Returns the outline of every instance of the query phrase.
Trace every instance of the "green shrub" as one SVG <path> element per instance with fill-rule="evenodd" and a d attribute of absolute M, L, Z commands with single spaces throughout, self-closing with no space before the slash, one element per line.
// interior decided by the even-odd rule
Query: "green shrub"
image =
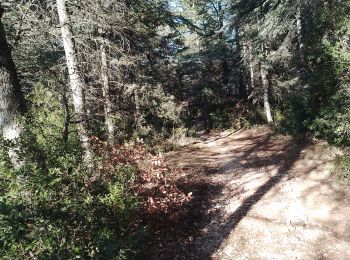
<path fill-rule="evenodd" d="M 336 166 L 334 171 L 337 177 L 341 182 L 346 184 L 350 184 L 350 154 L 346 154 L 348 155 L 337 157 L 335 164 Z"/>
<path fill-rule="evenodd" d="M 6 167 L 6 158 L 1 158 L 2 174 L 0 178 L 0 255 L 6 259 L 23 259 L 27 258 L 50 259 L 96 258 L 113 259 L 121 254 L 127 256 L 134 254 L 136 246 L 135 241 L 140 239 L 140 230 L 131 230 L 129 227 L 138 205 L 137 198 L 128 190 L 134 179 L 132 169 L 122 168 L 117 172 L 111 173 L 108 179 L 99 178 L 93 181 L 93 175 L 86 172 L 84 168 L 66 161 L 61 167 L 48 168 L 44 171 L 34 163 L 26 163 L 18 172 Z M 136 232 L 134 236 L 130 236 L 130 232 Z"/>
<path fill-rule="evenodd" d="M 134 215 L 138 205 L 138 200 L 129 192 L 129 186 L 133 180 L 132 173 L 128 176 L 126 182 L 125 172 L 131 170 L 121 168 L 119 172 L 112 173 L 108 181 L 102 178 L 92 181 L 93 176 L 77 165 L 71 165 L 67 162 L 72 168 L 50 168 L 45 172 L 34 164 L 27 164 L 18 171 L 2 168 L 2 173 L 0 181 L 1 190 L 0 199 L 0 255 L 11 259 L 18 258 L 22 259 L 35 257 L 40 259 L 55 258 L 63 259 L 98 257 L 99 258 L 112 259 L 122 252 L 127 255 L 134 253 L 130 243 L 135 239 L 139 239 L 138 235 L 133 237 L 129 236 L 131 231 L 128 226 Z M 2 167 L 5 161 L 2 159 Z"/>
<path fill-rule="evenodd" d="M 320 114 L 313 122 L 310 127 L 317 137 L 325 139 L 331 143 L 339 145 L 350 145 L 350 107 L 349 98 L 350 96 L 347 89 L 343 89 L 332 97 L 329 105 L 325 107 L 321 108 Z"/>
<path fill-rule="evenodd" d="M 92 172 L 86 170 L 81 163 L 82 155 L 77 136 L 73 124 L 71 128 L 71 133 L 66 144 L 62 138 L 63 114 L 57 97 L 38 88 L 34 90 L 29 115 L 36 115 L 22 120 L 26 130 L 22 135 L 20 142 L 21 146 L 23 166 L 17 170 L 11 168 L 7 154 L 9 143 L 0 141 L 0 259 L 90 259 L 130 259 L 136 254 L 139 246 L 143 242 L 144 232 L 141 228 L 136 228 L 132 225 L 139 203 L 131 188 L 135 180 L 135 169 L 124 164 L 115 167 L 109 173 L 97 168 Z M 96 162 L 100 160 L 104 158 L 96 158 Z"/>
<path fill-rule="evenodd" d="M 256 108 L 248 108 L 244 103 L 240 103 L 235 107 L 231 107 L 218 109 L 214 111 L 209 114 L 209 128 L 214 129 L 226 129 L 230 128 L 237 129 L 248 128 L 254 125 L 261 124 L 265 123 L 265 115 L 263 111 Z"/>

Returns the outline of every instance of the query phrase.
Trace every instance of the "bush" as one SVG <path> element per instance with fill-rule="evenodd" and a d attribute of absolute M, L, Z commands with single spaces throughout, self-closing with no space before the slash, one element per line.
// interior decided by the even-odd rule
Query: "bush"
<path fill-rule="evenodd" d="M 134 194 L 131 189 L 135 179 L 136 170 L 129 164 L 115 162 L 114 167 L 107 170 L 104 166 L 110 162 L 105 153 L 96 158 L 96 165 L 101 165 L 92 171 L 85 169 L 81 163 L 82 159 L 82 154 L 77 136 L 72 125 L 69 140 L 65 143 L 62 138 L 63 114 L 57 97 L 48 91 L 38 88 L 33 91 L 29 115 L 36 115 L 22 120 L 26 130 L 22 135 L 20 142 L 23 165 L 20 169 L 15 170 L 10 166 L 9 159 L 6 152 L 11 144 L 1 140 L 0 155 L 0 251 L 1 259 L 72 259 L 76 258 L 85 259 L 93 258 L 102 259 L 129 259 L 136 255 L 138 247 L 143 241 L 144 233 L 142 228 L 137 228 L 133 223 L 139 204 L 138 198 Z M 104 165 L 98 163 L 102 161 Z"/>
<path fill-rule="evenodd" d="M 252 125 L 261 124 L 265 123 L 265 116 L 264 112 L 254 107 L 250 107 L 246 104 L 242 102 L 239 102 L 233 106 L 231 104 L 221 107 L 215 108 L 217 109 L 209 113 L 208 120 L 208 125 L 209 129 L 221 129 L 221 130 L 230 128 L 237 129 L 248 128 L 252 126 Z"/>
<path fill-rule="evenodd" d="M 350 113 L 349 109 L 350 107 L 348 90 L 342 89 L 335 95 L 331 99 L 331 103 L 327 106 L 322 108 L 319 116 L 315 120 L 311 126 L 311 129 L 315 132 L 316 136 L 325 139 L 331 143 L 339 145 L 350 145 Z"/>
<path fill-rule="evenodd" d="M 348 155 L 337 157 L 335 164 L 336 166 L 334 171 L 336 175 L 340 181 L 346 184 L 350 184 L 350 154 L 346 154 Z"/>
<path fill-rule="evenodd" d="M 22 259 L 30 258 L 47 259 L 100 258 L 106 259 L 125 258 L 136 253 L 135 249 L 140 240 L 141 230 L 133 230 L 129 225 L 134 215 L 138 205 L 138 199 L 129 191 L 134 179 L 134 170 L 129 167 L 122 167 L 116 172 L 110 173 L 108 179 L 94 177 L 96 173 L 89 173 L 82 167 L 66 161 L 61 167 L 48 167 L 45 171 L 35 163 L 26 163 L 18 172 L 7 167 L 6 158 L 1 158 L 2 174 L 0 178 L 1 193 L 0 198 L 0 253 L 4 258 L 13 259 L 17 258 Z M 129 234 L 134 231 L 133 237 Z"/>

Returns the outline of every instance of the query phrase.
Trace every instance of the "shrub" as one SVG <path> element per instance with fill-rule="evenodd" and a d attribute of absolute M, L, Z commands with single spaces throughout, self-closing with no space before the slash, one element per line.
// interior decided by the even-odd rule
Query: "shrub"
<path fill-rule="evenodd" d="M 315 132 L 316 136 L 325 139 L 331 143 L 339 145 L 350 145 L 350 113 L 349 111 L 350 105 L 348 101 L 349 99 L 349 95 L 348 90 L 342 88 L 337 94 L 332 97 L 329 105 L 325 107 L 321 108 L 320 114 L 315 120 L 311 126 L 311 129 Z"/>
<path fill-rule="evenodd" d="M 7 154 L 9 143 L 0 141 L 0 255 L 2 259 L 72 259 L 76 258 L 85 259 L 91 258 L 106 259 L 129 259 L 136 255 L 138 247 L 143 241 L 144 232 L 142 228 L 136 228 L 133 223 L 139 203 L 131 188 L 135 180 L 136 170 L 130 164 L 115 162 L 113 168 L 106 168 L 111 159 L 105 154 L 100 154 L 95 158 L 97 166 L 101 160 L 104 164 L 88 172 L 81 163 L 82 155 L 77 136 L 72 125 L 69 140 L 65 143 L 62 138 L 63 114 L 60 110 L 59 99 L 53 94 L 38 88 L 33 91 L 29 115 L 35 114 L 35 117 L 28 117 L 22 120 L 26 130 L 22 135 L 20 142 L 21 146 L 23 166 L 17 170 L 11 168 Z"/>
<path fill-rule="evenodd" d="M 122 167 L 117 171 L 109 174 L 108 179 L 94 177 L 94 173 L 88 173 L 80 166 L 67 161 L 63 162 L 61 167 L 49 167 L 45 170 L 34 163 L 26 163 L 18 172 L 6 167 L 6 158 L 1 159 L 2 174 L 0 178 L 1 191 L 0 196 L 0 254 L 5 258 L 12 259 L 17 258 L 24 259 L 28 258 L 49 259 L 97 258 L 112 259 L 116 257 L 128 257 L 136 253 L 136 241 L 140 240 L 141 230 L 133 230 L 130 225 L 138 205 L 138 199 L 129 191 L 134 179 L 134 172 L 132 168 Z M 131 232 L 135 233 L 131 236 Z"/>
<path fill-rule="evenodd" d="M 350 154 L 346 154 L 348 155 L 337 157 L 335 164 L 336 166 L 334 170 L 335 173 L 338 179 L 342 182 L 346 184 L 349 184 L 350 182 Z"/>

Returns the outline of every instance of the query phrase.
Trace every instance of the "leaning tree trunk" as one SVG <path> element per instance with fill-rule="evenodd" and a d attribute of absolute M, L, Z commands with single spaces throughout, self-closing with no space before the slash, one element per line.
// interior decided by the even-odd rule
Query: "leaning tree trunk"
<path fill-rule="evenodd" d="M 21 134 L 22 128 L 16 121 L 16 117 L 24 111 L 25 109 L 23 96 L 13 60 L 11 55 L 11 51 L 7 42 L 6 33 L 1 20 L 4 10 L 0 4 L 0 127 L 4 139 L 11 141 L 13 145 L 8 152 L 12 164 L 16 169 L 22 164 L 18 156 L 18 151 L 19 149 L 17 141 Z"/>
<path fill-rule="evenodd" d="M 261 64 L 261 75 L 263 90 L 263 94 L 264 108 L 268 124 L 273 125 L 273 121 L 270 104 L 269 101 L 269 86 L 268 73 L 266 68 L 264 64 Z"/>
<path fill-rule="evenodd" d="M 65 4 L 65 0 L 57 0 L 57 8 L 58 14 L 61 30 L 66 59 L 70 83 L 73 97 L 74 111 L 77 116 L 77 127 L 80 140 L 82 147 L 84 151 L 84 160 L 87 166 L 91 166 L 92 160 L 92 152 L 89 137 L 87 121 L 85 100 L 82 80 L 79 74 L 75 53 L 75 48 L 73 42 L 73 36 L 69 25 L 69 21 L 67 12 Z"/>
<path fill-rule="evenodd" d="M 102 39 L 100 44 L 101 58 L 101 71 L 102 87 L 104 100 L 104 104 L 105 124 L 107 129 L 108 139 L 108 143 L 112 145 L 114 142 L 114 134 L 115 136 L 114 130 L 113 119 L 112 114 L 113 104 L 111 100 L 110 91 L 108 72 L 108 65 L 106 52 L 105 43 L 103 39 Z"/>

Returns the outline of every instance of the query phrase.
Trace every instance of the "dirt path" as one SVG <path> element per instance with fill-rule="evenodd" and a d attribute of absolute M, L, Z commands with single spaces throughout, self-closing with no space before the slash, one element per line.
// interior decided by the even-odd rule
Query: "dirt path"
<path fill-rule="evenodd" d="M 194 189 L 193 196 L 199 204 L 204 192 L 207 196 L 203 205 L 189 206 L 190 218 L 202 214 L 206 216 L 193 221 L 191 225 L 196 228 L 196 234 L 178 242 L 182 249 L 169 247 L 168 258 L 171 254 L 173 259 L 333 259 L 350 259 L 350 192 L 336 182 L 330 172 L 330 164 L 337 151 L 321 144 L 298 143 L 288 137 L 275 137 L 266 127 L 233 133 L 227 132 L 211 136 L 197 143 L 167 155 L 169 161 L 181 168 L 188 169 L 195 168 L 202 169 L 200 181 L 208 184 L 201 189 Z M 186 176 L 190 179 L 196 180 L 195 176 Z M 202 207 L 202 211 L 196 213 Z"/>

